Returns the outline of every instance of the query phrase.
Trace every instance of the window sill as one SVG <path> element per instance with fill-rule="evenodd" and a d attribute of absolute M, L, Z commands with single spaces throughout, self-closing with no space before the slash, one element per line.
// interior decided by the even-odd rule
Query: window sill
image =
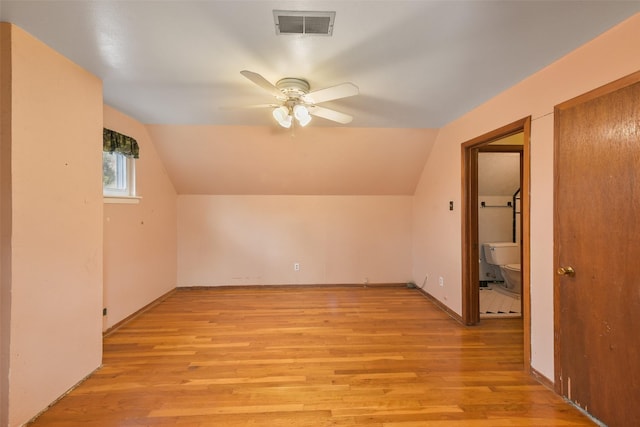
<path fill-rule="evenodd" d="M 138 204 L 143 197 L 137 196 L 113 196 L 103 195 L 103 202 L 106 204 Z"/>

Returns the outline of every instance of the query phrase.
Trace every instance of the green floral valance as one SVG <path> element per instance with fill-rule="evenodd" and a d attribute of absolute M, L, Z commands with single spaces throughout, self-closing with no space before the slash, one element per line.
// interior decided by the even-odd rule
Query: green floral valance
<path fill-rule="evenodd" d="M 115 152 L 120 153 L 126 156 L 135 158 L 135 159 L 139 158 L 139 146 L 135 139 L 111 130 L 103 128 L 103 151 L 112 153 Z"/>

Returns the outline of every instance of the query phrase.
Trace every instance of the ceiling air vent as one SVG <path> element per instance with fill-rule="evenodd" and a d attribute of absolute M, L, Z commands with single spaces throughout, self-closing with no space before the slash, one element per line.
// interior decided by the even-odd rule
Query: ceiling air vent
<path fill-rule="evenodd" d="M 291 11 L 273 10 L 276 30 L 276 35 L 293 34 L 322 35 L 331 36 L 335 17 L 335 12 L 320 12 L 298 11 Z"/>

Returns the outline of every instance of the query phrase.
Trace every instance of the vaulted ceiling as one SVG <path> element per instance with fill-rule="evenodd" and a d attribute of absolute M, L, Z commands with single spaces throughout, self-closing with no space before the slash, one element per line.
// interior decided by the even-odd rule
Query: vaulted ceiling
<path fill-rule="evenodd" d="M 119 1 L 1 0 L 0 20 L 14 23 L 103 80 L 105 103 L 145 124 L 156 125 L 149 128 L 179 193 L 218 194 L 343 194 L 406 194 L 412 192 L 434 139 L 435 131 L 639 11 L 639 1 L 592 0 L 588 1 L 390 0 L 304 1 L 242 0 Z M 226 108 L 273 102 L 271 95 L 239 74 L 242 69 L 257 72 L 273 83 L 284 77 L 301 77 L 309 81 L 312 90 L 350 81 L 359 87 L 360 95 L 321 104 L 354 116 L 353 122 L 338 128 L 354 128 L 351 135 L 328 136 L 315 127 L 335 129 L 336 123 L 315 117 L 306 135 L 299 131 L 296 142 L 315 141 L 304 149 L 292 144 L 291 136 L 278 130 L 268 109 L 242 109 Z M 273 10 L 336 11 L 332 36 L 276 35 Z M 366 144 L 352 140 L 365 128 L 427 129 L 424 135 L 412 134 L 413 141 L 388 135 Z M 242 127 L 260 127 L 264 140 L 273 141 L 276 135 L 289 141 L 266 151 L 255 138 L 247 140 Z M 237 126 L 236 130 L 222 137 L 219 130 L 198 127 Z M 331 179 L 349 178 L 348 190 L 343 190 Z M 374 188 L 385 176 L 394 182 Z M 215 158 L 216 169 L 202 160 Z M 270 162 L 260 166 L 258 153 Z M 247 178 L 251 173 L 262 173 L 261 178 Z"/>

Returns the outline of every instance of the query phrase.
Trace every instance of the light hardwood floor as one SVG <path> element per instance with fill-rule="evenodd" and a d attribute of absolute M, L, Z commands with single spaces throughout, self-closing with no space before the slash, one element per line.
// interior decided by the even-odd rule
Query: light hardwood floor
<path fill-rule="evenodd" d="M 422 426 L 555 426 L 593 425 L 585 416 L 523 372 L 522 319 L 486 320 L 476 327 L 463 327 L 415 290 L 401 288 L 317 287 L 269 287 L 190 289 L 177 290 L 162 302 L 104 338 L 104 366 L 38 418 L 31 426 L 217 426 L 314 427 L 337 426 L 405 427 Z"/>

